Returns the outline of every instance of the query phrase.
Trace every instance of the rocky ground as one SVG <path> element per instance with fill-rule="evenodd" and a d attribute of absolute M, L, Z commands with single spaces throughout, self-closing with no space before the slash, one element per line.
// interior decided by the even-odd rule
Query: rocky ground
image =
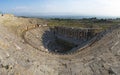
<path fill-rule="evenodd" d="M 103 36 L 102 38 L 94 43 L 88 47 L 74 54 L 68 55 L 55 55 L 50 53 L 46 53 L 39 50 L 30 45 L 22 38 L 22 34 L 27 27 L 31 27 L 31 28 L 37 23 L 36 19 L 24 18 L 20 18 L 8 15 L 0 17 L 0 75 L 120 75 L 120 28 L 115 29 L 112 31 Z"/>

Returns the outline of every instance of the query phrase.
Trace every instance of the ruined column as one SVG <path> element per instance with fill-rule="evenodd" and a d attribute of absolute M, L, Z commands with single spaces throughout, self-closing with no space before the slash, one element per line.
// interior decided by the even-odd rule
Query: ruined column
<path fill-rule="evenodd" d="M 86 29 L 84 29 L 84 41 L 86 38 Z"/>
<path fill-rule="evenodd" d="M 87 38 L 87 30 L 89 29 L 85 29 L 85 36 L 84 40 L 88 39 Z"/>
<path fill-rule="evenodd" d="M 83 32 L 83 28 L 81 31 L 81 39 L 83 39 L 83 34 L 84 36 Z"/>
<path fill-rule="evenodd" d="M 90 29 L 86 29 L 85 34 L 85 39 L 89 38 L 88 37 L 88 30 Z"/>
<path fill-rule="evenodd" d="M 81 38 L 85 37 L 84 36 L 83 29 L 81 32 Z"/>
<path fill-rule="evenodd" d="M 77 31 L 77 38 L 79 41 L 79 28 Z"/>
<path fill-rule="evenodd" d="M 75 28 L 75 38 L 77 38 L 77 30 Z"/>
<path fill-rule="evenodd" d="M 78 39 L 78 28 L 76 31 L 76 39 Z"/>
<path fill-rule="evenodd" d="M 76 29 L 74 29 L 74 38 L 76 38 Z"/>
<path fill-rule="evenodd" d="M 89 39 L 90 35 L 90 33 L 91 29 L 90 28 L 87 32 L 87 39 Z"/>
<path fill-rule="evenodd" d="M 85 39 L 85 28 L 83 31 L 83 42 Z"/>
<path fill-rule="evenodd" d="M 75 28 L 73 31 L 73 37 L 75 37 Z"/>
<path fill-rule="evenodd" d="M 81 32 L 82 30 L 80 28 L 79 33 L 79 40 L 81 40 L 81 34 L 82 36 Z"/>
<path fill-rule="evenodd" d="M 67 28 L 67 37 L 69 37 L 69 28 Z"/>
<path fill-rule="evenodd" d="M 77 29 L 75 29 L 75 37 L 77 40 Z"/>
<path fill-rule="evenodd" d="M 72 38 L 74 38 L 74 29 L 72 29 Z"/>
<path fill-rule="evenodd" d="M 68 28 L 68 37 L 70 37 L 70 28 Z"/>
<path fill-rule="evenodd" d="M 79 28 L 77 37 L 79 40 L 79 38 L 80 34 L 79 36 L 80 30 Z"/>
<path fill-rule="evenodd" d="M 65 31 L 63 32 L 65 32 L 64 35 L 66 38 L 66 29 L 64 28 Z"/>
<path fill-rule="evenodd" d="M 83 37 L 83 34 L 81 29 L 80 34 L 80 39 L 84 38 Z"/>
<path fill-rule="evenodd" d="M 68 28 L 68 37 L 70 37 L 70 28 Z"/>
<path fill-rule="evenodd" d="M 71 32 L 72 30 L 71 27 L 69 33 L 71 39 Z"/>
<path fill-rule="evenodd" d="M 73 39 L 73 29 L 71 29 L 71 36 Z"/>

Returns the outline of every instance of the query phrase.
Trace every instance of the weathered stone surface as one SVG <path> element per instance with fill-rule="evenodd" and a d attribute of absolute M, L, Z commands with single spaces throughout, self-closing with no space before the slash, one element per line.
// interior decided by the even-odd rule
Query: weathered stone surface
<path fill-rule="evenodd" d="M 18 26 L 17 30 L 20 31 L 24 29 L 22 28 L 27 29 L 25 28 L 26 24 L 23 23 L 27 23 L 29 22 L 27 21 L 21 21 L 21 22 L 20 26 L 19 24 L 21 19 L 19 18 L 16 19 L 18 20 L 13 19 L 16 21 L 9 21 L 6 23 L 5 24 L 0 22 L 0 75 L 120 75 L 120 34 L 120 28 L 118 28 L 114 30 L 111 32 L 107 33 L 107 35 L 104 35 L 101 39 L 90 46 L 86 48 L 81 51 L 71 55 L 56 55 L 49 53 L 42 52 L 39 50 L 33 47 L 24 41 L 22 40 L 24 39 L 17 35 L 19 34 L 14 32 L 16 31 L 14 30 L 12 30 L 10 26 L 14 26 L 10 24 L 12 24 L 13 23 L 15 27 L 15 23 L 18 24 L 19 28 Z M 1 17 L 0 19 L 1 21 Z M 23 24 L 23 28 L 22 25 Z M 9 24 L 9 28 L 8 26 Z"/>

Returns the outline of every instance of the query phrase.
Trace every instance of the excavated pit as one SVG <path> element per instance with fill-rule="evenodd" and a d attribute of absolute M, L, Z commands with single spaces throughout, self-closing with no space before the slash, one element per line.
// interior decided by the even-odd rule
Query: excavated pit
<path fill-rule="evenodd" d="M 65 40 L 58 37 L 52 32 L 51 31 L 47 31 L 43 34 L 42 38 L 43 39 L 42 41 L 45 48 L 47 48 L 49 52 L 55 52 L 55 53 L 65 53 L 71 50 L 71 49 L 73 49 L 74 47 L 77 47 L 78 45 L 68 41 L 70 41 Z M 46 41 L 48 38 L 49 37 L 49 40 L 48 41 Z M 47 36 L 48 34 L 49 36 Z M 50 36 L 52 36 L 50 37 Z"/>
<path fill-rule="evenodd" d="M 42 37 L 43 41 L 42 41 L 44 45 L 44 47 L 48 49 L 49 52 L 59 53 L 63 53 L 66 54 L 66 53 L 75 51 L 83 46 L 84 46 L 89 43 L 93 41 L 90 41 L 95 37 L 97 33 L 94 31 L 97 29 L 89 28 L 81 28 L 81 29 L 66 27 L 57 27 L 59 26 L 48 29 L 50 30 L 45 31 L 45 32 Z M 47 40 L 48 39 L 50 40 Z"/>
<path fill-rule="evenodd" d="M 24 37 L 25 37 L 26 42 L 29 42 L 27 43 L 33 46 L 33 47 L 40 50 L 44 52 L 50 52 L 55 53 L 66 54 L 70 52 L 73 52 L 78 50 L 82 47 L 83 47 L 88 44 L 94 42 L 96 35 L 97 35 L 96 30 L 97 30 L 99 29 L 87 28 L 78 28 L 62 27 L 51 27 L 53 28 L 47 27 L 40 27 L 36 28 L 29 30 L 26 32 Z"/>

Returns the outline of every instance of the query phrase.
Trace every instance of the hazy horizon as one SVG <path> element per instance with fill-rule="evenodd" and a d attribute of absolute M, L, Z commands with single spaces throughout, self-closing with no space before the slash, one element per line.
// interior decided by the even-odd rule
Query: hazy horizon
<path fill-rule="evenodd" d="M 120 17 L 120 8 L 119 10 L 120 4 L 119 5 L 120 1 L 120 0 L 1 0 L 0 3 L 0 11 L 4 13 L 10 13 L 14 14 L 18 16 L 54 16 L 52 15 L 57 16 L 93 16 L 97 17 L 97 16 L 114 17 Z"/>

